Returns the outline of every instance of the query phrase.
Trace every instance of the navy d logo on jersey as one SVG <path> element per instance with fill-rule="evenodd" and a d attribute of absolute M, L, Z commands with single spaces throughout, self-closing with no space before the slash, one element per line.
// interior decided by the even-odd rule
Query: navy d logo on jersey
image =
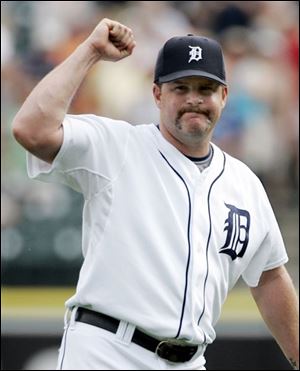
<path fill-rule="evenodd" d="M 229 210 L 227 219 L 225 220 L 225 224 L 224 231 L 227 231 L 227 234 L 224 246 L 218 252 L 228 254 L 234 261 L 237 257 L 242 258 L 247 248 L 249 240 L 250 216 L 249 211 L 240 209 L 232 205 L 224 203 Z"/>

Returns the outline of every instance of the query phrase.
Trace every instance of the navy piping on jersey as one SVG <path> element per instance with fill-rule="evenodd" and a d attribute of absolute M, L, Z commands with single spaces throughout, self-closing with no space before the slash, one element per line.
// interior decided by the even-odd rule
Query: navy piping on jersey
<path fill-rule="evenodd" d="M 185 155 L 185 157 L 186 157 L 193 162 L 202 162 L 208 159 L 210 156 L 213 157 L 213 147 L 210 145 L 208 154 L 202 157 L 194 157 Z"/>
<path fill-rule="evenodd" d="M 226 160 L 225 154 L 223 152 L 223 158 L 224 156 L 223 163 L 223 167 L 220 173 L 214 180 L 210 186 L 207 198 L 208 209 L 209 223 L 209 232 L 207 240 L 206 251 L 206 270 L 207 270 L 204 282 L 203 291 L 203 296 L 204 300 L 203 309 L 199 317 L 198 323 L 198 327 L 205 310 L 205 297 L 206 285 L 208 277 L 209 272 L 208 255 L 208 251 L 212 230 L 211 216 L 210 203 L 210 197 L 212 189 L 213 186 L 216 182 L 222 175 L 224 173 Z M 206 336 L 204 332 L 204 343 L 206 343 Z"/>
<path fill-rule="evenodd" d="M 186 189 L 188 198 L 189 209 L 188 224 L 187 232 L 188 246 L 188 255 L 186 267 L 185 280 L 185 285 L 183 301 L 179 327 L 176 335 L 175 338 L 179 337 L 182 326 L 183 319 L 185 308 L 187 291 L 188 283 L 188 274 L 190 262 L 191 248 L 190 234 L 191 216 L 191 199 L 189 190 L 187 185 L 185 181 L 181 175 L 174 168 L 169 162 L 164 155 L 160 152 L 160 153 L 163 158 L 179 178 L 180 178 L 184 185 Z"/>

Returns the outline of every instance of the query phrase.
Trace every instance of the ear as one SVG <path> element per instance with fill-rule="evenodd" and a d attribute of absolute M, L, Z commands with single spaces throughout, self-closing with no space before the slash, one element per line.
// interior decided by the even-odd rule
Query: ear
<path fill-rule="evenodd" d="M 227 101 L 228 92 L 228 88 L 227 86 L 223 86 L 222 89 L 222 110 L 225 106 Z"/>
<path fill-rule="evenodd" d="M 161 86 L 154 83 L 153 86 L 153 94 L 157 107 L 160 108 L 161 106 Z"/>

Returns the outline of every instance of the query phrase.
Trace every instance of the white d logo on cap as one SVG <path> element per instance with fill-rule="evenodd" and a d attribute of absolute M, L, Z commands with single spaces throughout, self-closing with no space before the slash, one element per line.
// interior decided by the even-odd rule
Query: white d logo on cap
<path fill-rule="evenodd" d="M 190 53 L 189 51 L 190 58 L 188 62 L 189 64 L 192 60 L 199 61 L 201 58 L 202 60 L 202 48 L 201 48 L 198 46 L 189 46 L 190 49 L 191 47 Z"/>

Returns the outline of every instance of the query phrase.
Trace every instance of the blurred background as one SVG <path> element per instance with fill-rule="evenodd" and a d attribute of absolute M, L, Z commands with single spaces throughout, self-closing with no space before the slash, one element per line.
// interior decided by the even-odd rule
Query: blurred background
<path fill-rule="evenodd" d="M 41 78 L 69 55 L 104 16 L 127 24 L 134 32 L 137 45 L 131 57 L 117 63 L 100 62 L 91 70 L 75 97 L 70 108 L 71 113 L 91 113 L 129 121 L 134 125 L 158 122 L 158 112 L 152 97 L 153 68 L 158 51 L 166 40 L 172 36 L 193 33 L 218 39 L 224 49 L 229 88 L 229 100 L 215 132 L 214 142 L 227 152 L 245 162 L 261 179 L 267 191 L 284 238 L 290 259 L 287 266 L 298 291 L 299 283 L 299 204 L 299 2 L 295 1 L 33 1 L 6 1 L 1 3 L 1 262 L 1 365 L 4 370 L 19 370 L 54 369 L 63 328 L 64 302 L 74 291 L 81 263 L 81 222 L 82 196 L 65 187 L 28 180 L 25 151 L 13 140 L 10 123 L 26 97 Z M 207 349 L 207 369 L 267 369 L 278 370 L 290 368 L 263 323 L 244 283 L 240 281 L 229 296 L 217 327 L 217 341 Z"/>

